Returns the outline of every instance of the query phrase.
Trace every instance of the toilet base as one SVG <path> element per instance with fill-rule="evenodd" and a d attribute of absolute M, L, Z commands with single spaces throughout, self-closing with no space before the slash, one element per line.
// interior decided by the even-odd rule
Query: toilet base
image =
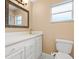
<path fill-rule="evenodd" d="M 54 56 L 54 59 L 73 59 L 70 55 L 65 53 L 59 52 L 55 52 L 50 54 Z"/>

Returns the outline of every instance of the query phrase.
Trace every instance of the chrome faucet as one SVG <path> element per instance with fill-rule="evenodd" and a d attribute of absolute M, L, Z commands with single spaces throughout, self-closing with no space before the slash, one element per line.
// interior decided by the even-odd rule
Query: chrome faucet
<path fill-rule="evenodd" d="M 29 34 L 32 34 L 32 28 L 29 29 Z"/>

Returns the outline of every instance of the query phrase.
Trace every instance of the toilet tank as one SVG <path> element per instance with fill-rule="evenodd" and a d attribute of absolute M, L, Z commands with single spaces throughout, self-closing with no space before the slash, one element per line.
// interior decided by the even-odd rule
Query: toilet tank
<path fill-rule="evenodd" d="M 60 52 L 70 54 L 72 49 L 73 41 L 66 40 L 62 39 L 56 39 L 56 47 L 59 53 Z"/>

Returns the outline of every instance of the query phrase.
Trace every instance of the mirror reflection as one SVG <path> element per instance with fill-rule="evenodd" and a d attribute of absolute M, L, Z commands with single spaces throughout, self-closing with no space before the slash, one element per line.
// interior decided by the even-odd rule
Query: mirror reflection
<path fill-rule="evenodd" d="M 28 17 L 27 19 L 28 15 L 27 17 L 28 14 L 24 11 L 10 4 L 9 5 L 9 23 L 8 21 L 9 25 L 12 25 L 23 26 L 27 26 L 27 21 Z"/>
<path fill-rule="evenodd" d="M 9 14 L 8 25 L 12 25 L 21 26 L 28 26 L 28 13 L 25 11 L 15 6 L 16 5 L 9 4 Z"/>

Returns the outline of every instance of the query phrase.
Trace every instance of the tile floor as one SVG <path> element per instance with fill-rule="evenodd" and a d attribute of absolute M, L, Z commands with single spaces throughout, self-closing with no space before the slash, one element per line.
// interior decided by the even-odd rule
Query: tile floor
<path fill-rule="evenodd" d="M 54 59 L 54 56 L 53 56 L 49 54 L 44 54 L 46 53 L 42 54 L 42 55 L 41 59 Z"/>

